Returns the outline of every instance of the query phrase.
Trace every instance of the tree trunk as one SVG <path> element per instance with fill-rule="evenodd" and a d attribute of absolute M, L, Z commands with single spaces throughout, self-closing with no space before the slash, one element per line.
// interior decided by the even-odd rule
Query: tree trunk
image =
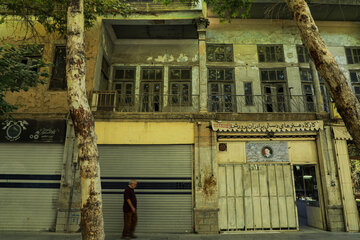
<path fill-rule="evenodd" d="M 85 79 L 85 58 L 84 35 L 84 9 L 83 0 L 68 0 L 67 27 L 67 32 L 66 73 L 68 92 L 68 100 L 70 113 L 73 121 L 79 150 L 81 185 L 81 221 L 82 239 L 87 240 L 91 239 L 102 240 L 105 238 L 102 208 L 101 185 L 100 178 L 100 170 L 98 156 L 98 151 L 96 141 L 97 140 L 94 127 L 94 119 L 90 109 L 86 94 Z"/>
<path fill-rule="evenodd" d="M 335 103 L 335 105 L 356 145 L 360 150 L 360 104 L 347 82 L 345 77 L 321 36 L 312 16 L 309 8 L 305 0 L 286 0 L 288 6 L 293 14 L 296 23 L 301 33 L 302 40 L 309 52 L 315 64 L 317 70 L 324 81 L 331 96 Z"/>

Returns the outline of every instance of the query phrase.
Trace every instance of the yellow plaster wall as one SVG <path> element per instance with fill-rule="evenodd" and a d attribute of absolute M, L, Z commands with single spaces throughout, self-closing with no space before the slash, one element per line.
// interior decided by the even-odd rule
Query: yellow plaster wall
<path fill-rule="evenodd" d="M 67 96 L 67 91 L 49 90 L 49 83 L 50 79 L 48 79 L 46 84 L 37 86 L 36 88 L 31 88 L 28 92 L 23 91 L 12 93 L 7 93 L 5 98 L 9 103 L 17 105 L 20 108 L 15 112 L 24 113 L 65 113 L 68 111 Z M 46 62 L 52 62 L 54 58 L 56 45 L 66 45 L 66 40 L 57 34 L 47 34 L 42 26 L 39 24 L 35 26 L 39 36 L 35 38 L 29 34 L 26 38 L 25 34 L 26 32 L 26 27 L 22 25 L 20 21 L 15 18 L 8 17 L 4 23 L 0 25 L 0 41 L 5 44 L 12 44 L 17 45 L 23 43 L 27 43 L 31 44 L 36 43 L 40 44 L 44 46 L 44 52 L 43 56 Z M 92 90 L 95 71 L 97 53 L 100 35 L 100 20 L 99 18 L 94 27 L 85 32 L 86 64 L 86 86 L 88 94 Z M 49 67 L 48 71 L 51 79 L 52 67 Z"/>
<path fill-rule="evenodd" d="M 288 149 L 290 162 L 294 164 L 317 164 L 317 150 L 315 141 L 288 141 Z"/>
<path fill-rule="evenodd" d="M 101 122 L 97 121 L 95 124 L 95 129 L 98 139 L 97 143 L 100 144 L 194 144 L 194 124 L 185 122 Z"/>
<path fill-rule="evenodd" d="M 219 164 L 224 163 L 246 163 L 246 142 L 227 142 L 227 151 L 219 151 L 218 148 L 219 143 L 217 143 L 217 161 Z"/>

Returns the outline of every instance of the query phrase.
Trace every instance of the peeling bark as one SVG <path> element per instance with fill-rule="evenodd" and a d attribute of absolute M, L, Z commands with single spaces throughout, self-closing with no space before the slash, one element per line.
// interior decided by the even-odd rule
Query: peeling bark
<path fill-rule="evenodd" d="M 78 144 L 80 165 L 81 187 L 81 227 L 83 240 L 103 240 L 105 239 L 102 209 L 101 184 L 100 179 L 100 171 L 97 146 L 96 141 L 97 140 L 94 127 L 94 119 L 86 96 L 85 77 L 86 68 L 85 63 L 84 30 L 84 15 L 83 0 L 72 0 L 68 2 L 67 25 L 66 74 L 68 89 L 68 101 L 70 113 L 73 121 L 76 136 Z"/>
<path fill-rule="evenodd" d="M 307 48 L 313 60 L 317 70 L 324 81 L 329 92 L 335 103 L 335 105 L 356 145 L 360 149 L 360 104 L 347 82 L 346 78 L 323 40 L 315 23 L 308 6 L 305 0 L 286 0 L 288 6 L 293 14 L 296 23 L 300 31 L 303 43 Z"/>

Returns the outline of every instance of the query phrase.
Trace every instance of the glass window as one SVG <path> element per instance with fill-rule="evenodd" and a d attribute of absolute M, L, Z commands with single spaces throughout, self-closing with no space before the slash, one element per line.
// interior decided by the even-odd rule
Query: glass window
<path fill-rule="evenodd" d="M 301 45 L 297 45 L 296 47 L 298 59 L 299 64 L 300 63 L 309 63 L 309 55 L 307 50 L 305 46 Z"/>
<path fill-rule="evenodd" d="M 286 81 L 286 78 L 285 69 L 260 69 L 260 73 L 261 81 L 264 82 L 281 82 Z"/>
<path fill-rule="evenodd" d="M 163 68 L 141 68 L 141 76 L 142 76 L 140 88 L 140 97 L 141 107 L 140 111 L 145 112 L 160 112 L 162 109 L 162 97 L 163 75 Z"/>
<path fill-rule="evenodd" d="M 208 86 L 209 98 L 208 96 L 209 101 L 208 106 L 210 112 L 231 112 L 235 111 L 235 97 L 234 74 L 234 69 L 224 68 L 208 68 Z"/>
<path fill-rule="evenodd" d="M 283 46 L 281 45 L 258 45 L 257 50 L 258 48 L 258 52 L 259 62 L 284 62 L 284 57 Z"/>
<path fill-rule="evenodd" d="M 318 185 L 317 186 L 316 171 L 315 166 L 311 165 L 295 165 L 294 168 L 294 172 L 295 186 L 296 196 L 297 200 L 301 200 L 306 201 L 307 206 L 319 206 Z"/>
<path fill-rule="evenodd" d="M 358 99 L 360 102 L 360 72 L 359 70 L 353 71 L 355 70 L 351 70 L 350 73 L 350 78 L 354 91 L 355 95 Z"/>
<path fill-rule="evenodd" d="M 281 68 L 279 69 L 273 68 L 275 69 L 260 69 L 260 76 L 262 84 L 263 97 L 262 102 L 263 100 L 263 106 L 264 112 L 289 112 L 289 106 L 287 92 L 287 81 L 285 71 L 286 70 Z"/>
<path fill-rule="evenodd" d="M 245 101 L 245 105 L 247 106 L 254 105 L 253 99 L 252 84 L 251 82 L 244 82 L 244 87 Z"/>
<path fill-rule="evenodd" d="M 119 106 L 132 106 L 134 103 L 135 82 L 136 74 L 136 69 L 133 67 L 117 67 L 114 69 L 113 90 L 117 90 L 118 96 L 118 101 Z"/>
<path fill-rule="evenodd" d="M 345 50 L 346 55 L 348 64 L 355 64 L 360 63 L 360 47 L 349 47 L 345 48 Z"/>
<path fill-rule="evenodd" d="M 170 68 L 169 71 L 169 81 L 170 87 L 169 91 L 170 93 L 169 100 L 171 105 L 191 105 L 191 68 Z"/>
<path fill-rule="evenodd" d="M 207 44 L 207 61 L 212 62 L 232 62 L 233 60 L 233 46 L 230 44 Z"/>
<path fill-rule="evenodd" d="M 53 70 L 52 77 L 50 81 L 50 84 L 49 89 L 52 90 L 64 90 L 67 88 L 66 79 L 66 47 L 64 46 L 57 46 L 55 49 L 55 53 Z"/>

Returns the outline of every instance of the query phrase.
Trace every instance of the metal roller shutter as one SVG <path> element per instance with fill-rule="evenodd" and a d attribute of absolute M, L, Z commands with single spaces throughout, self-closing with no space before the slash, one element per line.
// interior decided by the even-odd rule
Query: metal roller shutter
<path fill-rule="evenodd" d="M 123 198 L 123 191 L 129 180 L 134 179 L 138 179 L 138 185 L 136 191 L 138 202 L 138 223 L 137 232 L 160 232 L 164 233 L 177 232 L 192 232 L 193 223 L 192 218 L 192 145 L 99 145 L 100 162 L 102 179 L 105 232 L 121 232 L 123 225 L 123 216 L 122 212 Z"/>
<path fill-rule="evenodd" d="M 42 231 L 54 230 L 56 217 L 56 213 L 58 206 L 58 200 L 64 148 L 63 144 L 0 144 L 0 230 Z"/>

